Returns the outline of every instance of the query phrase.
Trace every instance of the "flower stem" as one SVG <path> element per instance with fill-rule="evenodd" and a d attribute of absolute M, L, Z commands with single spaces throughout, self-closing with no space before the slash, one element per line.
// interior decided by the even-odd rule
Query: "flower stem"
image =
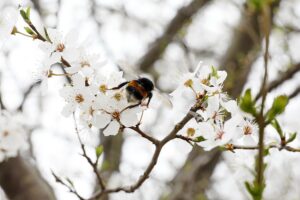
<path fill-rule="evenodd" d="M 255 179 L 260 192 L 258 199 L 261 200 L 263 196 L 263 191 L 265 186 L 264 181 L 264 153 L 265 149 L 264 144 L 264 138 L 265 124 L 264 113 L 265 103 L 267 95 L 267 90 L 268 68 L 269 47 L 270 25 L 270 9 L 268 4 L 265 4 L 262 11 L 262 24 L 263 30 L 265 37 L 265 42 L 264 63 L 264 75 L 262 84 L 261 88 L 262 96 L 262 100 L 260 113 L 257 116 L 257 120 L 259 127 L 259 145 L 258 143 L 259 150 L 258 154 L 256 170 L 257 174 L 256 179 Z"/>

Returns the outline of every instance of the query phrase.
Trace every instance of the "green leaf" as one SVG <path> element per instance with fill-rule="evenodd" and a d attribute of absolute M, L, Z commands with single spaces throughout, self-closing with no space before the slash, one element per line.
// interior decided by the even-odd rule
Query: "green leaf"
<path fill-rule="evenodd" d="M 24 27 L 25 31 L 29 34 L 32 35 L 36 34 L 28 27 Z"/>
<path fill-rule="evenodd" d="M 200 137 L 197 137 L 193 140 L 196 142 L 202 142 L 206 140 L 203 136 L 198 136 Z"/>
<path fill-rule="evenodd" d="M 21 15 L 23 19 L 27 22 L 29 19 L 27 16 L 26 12 L 25 11 L 21 9 L 20 12 Z"/>
<path fill-rule="evenodd" d="M 103 152 L 103 146 L 101 145 L 97 147 L 96 150 L 96 154 L 97 158 L 100 157 Z"/>
<path fill-rule="evenodd" d="M 246 181 L 245 184 L 245 186 L 247 190 L 250 194 L 254 200 L 261 200 L 262 195 L 264 188 L 265 187 L 261 188 L 260 188 L 256 182 L 254 180 L 253 184 L 250 183 Z"/>
<path fill-rule="evenodd" d="M 31 8 L 29 6 L 26 10 L 26 15 L 29 20 L 30 18 L 30 14 Z"/>
<path fill-rule="evenodd" d="M 282 129 L 280 125 L 277 120 L 278 119 L 274 119 L 271 123 L 271 124 L 276 130 L 280 136 L 280 138 L 283 138 L 284 136 Z"/>
<path fill-rule="evenodd" d="M 296 139 L 297 135 L 297 133 L 295 132 L 293 133 L 292 133 L 286 143 L 287 143 L 287 144 L 292 142 Z"/>
<path fill-rule="evenodd" d="M 269 148 L 265 148 L 267 149 L 264 149 L 264 156 L 265 156 L 269 155 L 270 151 L 269 153 Z"/>
<path fill-rule="evenodd" d="M 275 117 L 283 113 L 288 103 L 288 97 L 286 95 L 282 95 L 277 97 L 276 97 L 273 102 L 272 106 L 268 112 L 267 115 L 267 121 L 271 122 Z"/>
<path fill-rule="evenodd" d="M 255 194 L 254 188 L 252 187 L 251 182 L 250 184 L 247 180 L 245 183 L 245 186 L 247 190 L 251 195 L 252 196 L 256 195 Z"/>
<path fill-rule="evenodd" d="M 239 105 L 242 110 L 247 113 L 249 113 L 253 115 L 256 115 L 255 103 L 254 102 L 252 99 L 252 96 L 250 88 L 249 90 L 248 88 L 245 92 L 244 96 L 241 96 L 239 100 Z"/>

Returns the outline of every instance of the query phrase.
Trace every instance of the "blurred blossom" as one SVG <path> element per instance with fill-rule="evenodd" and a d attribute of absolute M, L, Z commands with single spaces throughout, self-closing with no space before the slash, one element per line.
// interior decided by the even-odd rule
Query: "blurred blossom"
<path fill-rule="evenodd" d="M 4 161 L 3 160 L 8 158 L 17 156 L 19 152 L 27 149 L 28 147 L 27 138 L 27 134 L 25 129 L 23 125 L 24 119 L 18 114 L 12 114 L 6 111 L 1 111 L 0 109 L 0 162 Z"/>
<path fill-rule="evenodd" d="M 4 43 L 10 37 L 14 27 L 17 21 L 18 17 L 19 14 L 17 9 L 16 8 L 8 7 L 3 7 L 5 8 L 0 8 L 1 9 L 0 16 L 0 49 Z"/>

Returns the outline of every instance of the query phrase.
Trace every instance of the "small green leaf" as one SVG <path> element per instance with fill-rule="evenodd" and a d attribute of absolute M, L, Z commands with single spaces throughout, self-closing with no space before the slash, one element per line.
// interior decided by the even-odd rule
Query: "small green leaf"
<path fill-rule="evenodd" d="M 20 12 L 21 15 L 23 19 L 27 22 L 29 19 L 28 20 L 27 15 L 25 11 L 21 9 Z"/>
<path fill-rule="evenodd" d="M 197 137 L 193 140 L 196 142 L 202 142 L 206 140 L 203 136 L 198 136 L 200 137 Z"/>
<path fill-rule="evenodd" d="M 267 115 L 267 119 L 269 122 L 271 121 L 277 116 L 283 113 L 288 103 L 288 97 L 286 95 L 283 95 L 276 97 L 273 102 L 272 106 L 268 112 Z"/>
<path fill-rule="evenodd" d="M 28 27 L 24 27 L 25 31 L 29 34 L 32 35 L 36 34 Z"/>
<path fill-rule="evenodd" d="M 297 135 L 297 133 L 295 132 L 293 133 L 292 133 L 286 143 L 287 143 L 287 144 L 292 142 L 296 139 Z"/>
<path fill-rule="evenodd" d="M 26 15 L 29 20 L 30 18 L 30 14 L 31 8 L 29 6 L 26 10 Z"/>
<path fill-rule="evenodd" d="M 252 196 L 256 195 L 255 194 L 254 190 L 251 184 L 251 182 L 250 184 L 247 180 L 245 183 L 245 186 L 247 190 L 251 195 Z"/>
<path fill-rule="evenodd" d="M 269 148 L 265 148 L 267 149 L 264 149 L 264 156 L 270 155 L 269 154 Z"/>
<path fill-rule="evenodd" d="M 254 200 L 261 200 L 262 193 L 264 189 L 264 187 L 262 188 L 261 189 L 255 181 L 254 180 L 253 184 L 250 183 L 246 181 L 245 184 L 245 186 L 247 190 L 250 194 Z"/>
<path fill-rule="evenodd" d="M 103 146 L 101 145 L 97 147 L 96 150 L 96 154 L 97 158 L 100 157 L 103 152 Z"/>
<path fill-rule="evenodd" d="M 277 120 L 278 119 L 274 119 L 271 123 L 271 125 L 275 128 L 278 133 L 281 139 L 282 138 L 284 137 L 282 129 L 280 125 Z"/>
<path fill-rule="evenodd" d="M 248 88 L 245 92 L 244 96 L 241 96 L 239 100 L 239 105 L 242 110 L 247 113 L 249 113 L 253 115 L 256 115 L 255 103 L 254 102 L 252 99 L 252 96 L 250 88 L 249 90 Z"/>

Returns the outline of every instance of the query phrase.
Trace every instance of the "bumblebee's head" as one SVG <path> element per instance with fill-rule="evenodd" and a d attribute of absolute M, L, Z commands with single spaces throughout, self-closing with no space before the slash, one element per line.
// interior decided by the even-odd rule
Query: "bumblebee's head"
<path fill-rule="evenodd" d="M 145 89 L 145 90 L 149 92 L 153 90 L 154 89 L 154 85 L 152 81 L 147 78 L 141 78 L 137 80 L 140 85 L 142 85 Z"/>

